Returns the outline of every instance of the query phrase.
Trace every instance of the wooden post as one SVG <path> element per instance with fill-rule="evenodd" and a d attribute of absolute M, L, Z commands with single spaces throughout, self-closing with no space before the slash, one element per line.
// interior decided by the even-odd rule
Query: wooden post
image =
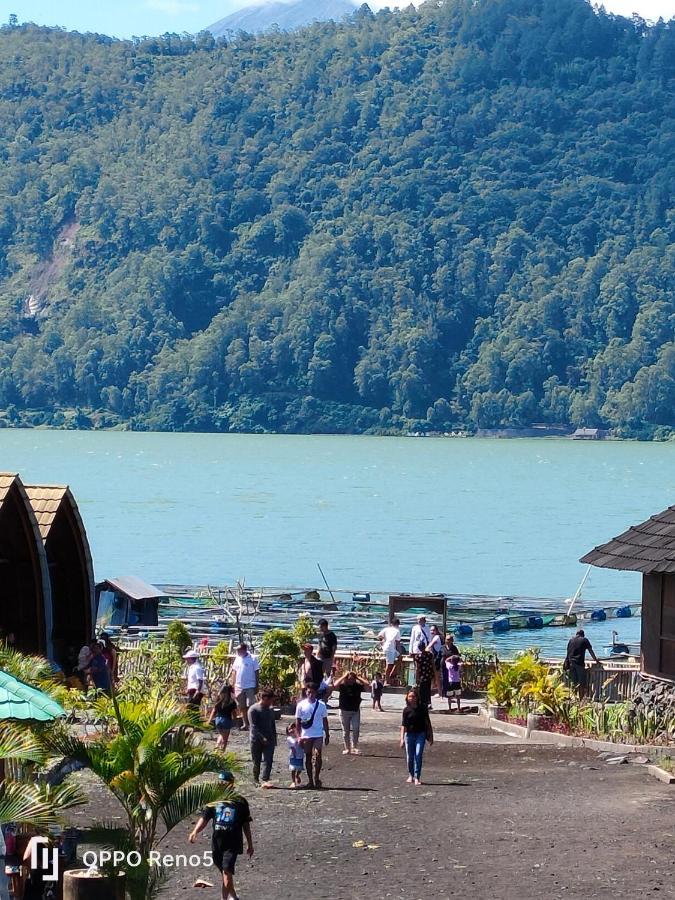
<path fill-rule="evenodd" d="M 65 871 L 63 875 L 63 900 L 125 900 L 126 874 L 122 872 L 115 874 L 89 874 L 89 869 L 74 869 Z"/>

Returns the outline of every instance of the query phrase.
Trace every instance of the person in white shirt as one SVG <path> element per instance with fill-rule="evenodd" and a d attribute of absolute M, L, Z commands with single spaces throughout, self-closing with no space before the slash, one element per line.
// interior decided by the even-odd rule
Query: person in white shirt
<path fill-rule="evenodd" d="M 326 704 L 317 698 L 317 686 L 309 683 L 306 687 L 306 697 L 298 702 L 295 713 L 297 733 L 300 737 L 300 743 L 305 753 L 305 762 L 308 779 L 308 787 L 322 789 L 322 783 L 320 777 L 322 766 L 322 751 L 324 743 L 328 746 L 330 737 Z"/>
<path fill-rule="evenodd" d="M 205 673 L 197 652 L 192 649 L 182 656 L 189 663 L 187 674 L 187 687 L 188 703 L 192 706 L 199 708 L 204 694 Z"/>
<path fill-rule="evenodd" d="M 381 630 L 377 637 L 382 643 L 382 650 L 385 656 L 386 666 L 384 681 L 385 686 L 390 684 L 395 672 L 400 654 L 401 635 L 400 630 L 400 619 L 394 618 L 390 624 Z"/>
<path fill-rule="evenodd" d="M 424 641 L 425 645 L 428 645 L 430 640 L 430 630 L 426 623 L 426 617 L 422 614 L 417 617 L 417 624 L 413 626 L 409 644 L 409 654 L 413 655 L 418 652 L 419 642 Z"/>
<path fill-rule="evenodd" d="M 259 685 L 259 678 L 260 664 L 256 657 L 250 654 L 246 644 L 242 643 L 239 647 L 231 669 L 229 679 L 234 686 L 235 699 L 242 716 L 242 725 L 240 730 L 248 730 L 249 726 L 248 710 L 256 701 L 256 696 Z"/>

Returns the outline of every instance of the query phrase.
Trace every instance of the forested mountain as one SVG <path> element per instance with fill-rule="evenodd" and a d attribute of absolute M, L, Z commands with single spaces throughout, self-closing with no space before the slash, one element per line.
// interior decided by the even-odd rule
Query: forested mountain
<path fill-rule="evenodd" d="M 258 33 L 266 31 L 276 26 L 283 31 L 293 30 L 317 21 L 339 21 L 355 12 L 357 5 L 353 0 L 267 0 L 241 9 L 229 15 L 207 28 L 215 37 L 224 36 L 228 37 L 241 30 L 251 33 Z"/>
<path fill-rule="evenodd" d="M 363 7 L 349 22 L 217 43 L 210 34 L 126 42 L 28 26 L 4 27 L 0 34 L 0 405 L 8 421 L 116 425 L 159 429 L 321 431 L 396 430 L 557 422 L 609 426 L 621 434 L 660 435 L 675 425 L 675 25 L 614 17 L 577 0 L 448 0 L 375 16 Z"/>

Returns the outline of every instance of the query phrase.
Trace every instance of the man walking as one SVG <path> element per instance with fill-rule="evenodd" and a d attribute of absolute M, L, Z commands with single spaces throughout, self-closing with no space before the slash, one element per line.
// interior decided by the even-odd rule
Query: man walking
<path fill-rule="evenodd" d="M 274 711 L 272 707 L 273 697 L 272 691 L 264 689 L 260 694 L 259 701 L 251 706 L 249 710 L 251 755 L 253 763 L 253 777 L 255 782 L 259 784 L 262 762 L 262 788 L 272 788 L 270 780 L 274 754 L 277 743 L 277 738 Z"/>
<path fill-rule="evenodd" d="M 250 823 L 252 822 L 249 805 L 245 798 L 232 792 L 227 798 L 210 805 L 201 811 L 199 819 L 189 836 L 190 843 L 194 843 L 200 832 L 204 830 L 209 821 L 213 821 L 212 851 L 214 863 L 222 875 L 222 900 L 237 900 L 234 882 L 235 867 L 238 856 L 243 853 L 243 835 L 247 838 L 247 853 L 250 859 L 254 852 Z M 224 786 L 233 788 L 234 776 L 229 772 L 222 772 L 219 777 Z"/>
<path fill-rule="evenodd" d="M 409 654 L 413 655 L 417 653 L 420 642 L 423 641 L 426 647 L 430 641 L 430 630 L 426 623 L 426 617 L 421 613 L 417 618 L 417 624 L 412 627 L 409 645 Z"/>
<path fill-rule="evenodd" d="M 579 699 L 583 700 L 587 694 L 588 684 L 588 675 L 585 663 L 585 655 L 587 650 L 596 664 L 601 665 L 593 650 L 591 643 L 585 636 L 585 632 L 581 628 L 572 639 L 568 642 L 565 661 L 562 668 L 567 671 L 570 683 L 577 688 Z"/>
<path fill-rule="evenodd" d="M 309 788 L 322 788 L 322 783 L 320 777 L 322 766 L 322 753 L 324 742 L 327 746 L 330 739 L 327 708 L 324 702 L 317 698 L 317 684 L 306 684 L 306 697 L 298 703 L 296 709 L 296 730 L 300 737 L 300 741 L 305 753 L 305 761 Z"/>
<path fill-rule="evenodd" d="M 255 703 L 259 682 L 259 675 L 260 665 L 257 659 L 248 652 L 247 644 L 243 643 L 237 648 L 237 655 L 234 660 L 230 674 L 230 680 L 234 686 L 235 699 L 242 716 L 242 723 L 241 730 L 248 730 L 249 725 L 248 710 Z"/>
<path fill-rule="evenodd" d="M 329 630 L 329 622 L 324 618 L 318 621 L 319 633 L 319 645 L 318 656 L 321 661 L 323 669 L 323 675 L 327 676 L 331 673 L 337 648 L 338 641 L 337 637 L 333 631 Z"/>

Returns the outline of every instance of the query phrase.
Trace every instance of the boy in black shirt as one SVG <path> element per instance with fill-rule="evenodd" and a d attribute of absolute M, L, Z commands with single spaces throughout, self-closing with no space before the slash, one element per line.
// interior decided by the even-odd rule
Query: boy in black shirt
<path fill-rule="evenodd" d="M 233 794 L 228 798 L 209 805 L 200 813 L 200 817 L 189 836 L 189 840 L 192 844 L 210 821 L 213 821 L 212 849 L 214 865 L 221 871 L 223 881 L 222 900 L 237 900 L 234 884 L 234 874 L 237 857 L 243 853 L 243 835 L 247 836 L 247 856 L 252 857 L 254 851 L 250 824 L 252 820 L 248 802 L 241 796 Z M 219 777 L 221 782 L 230 786 L 234 784 L 234 776 L 228 772 L 223 772 Z"/>

